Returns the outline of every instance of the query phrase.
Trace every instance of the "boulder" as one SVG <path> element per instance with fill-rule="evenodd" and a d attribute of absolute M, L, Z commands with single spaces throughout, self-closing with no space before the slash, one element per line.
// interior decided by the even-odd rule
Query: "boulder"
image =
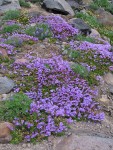
<path fill-rule="evenodd" d="M 0 94 L 5 94 L 10 92 L 13 88 L 15 86 L 14 81 L 6 77 L 0 77 Z"/>
<path fill-rule="evenodd" d="M 14 127 L 12 123 L 6 122 L 0 122 L 0 143 L 6 143 L 10 142 L 12 138 L 10 134 L 10 131 L 13 130 Z"/>
<path fill-rule="evenodd" d="M 42 7 L 46 9 L 46 10 L 50 10 L 54 13 L 60 13 L 65 15 L 69 14 L 73 16 L 74 16 L 74 12 L 70 5 L 64 0 L 60 1 L 62 0 L 44 0 L 43 5 L 42 3 Z"/>
<path fill-rule="evenodd" d="M 81 10 L 82 8 L 82 7 L 79 3 L 74 0 L 67 0 L 68 4 L 74 9 L 77 10 Z"/>
<path fill-rule="evenodd" d="M 101 37 L 98 31 L 94 29 L 91 29 L 91 35 L 90 33 L 89 37 L 99 39 L 97 38 L 101 38 Z"/>
<path fill-rule="evenodd" d="M 101 8 L 96 11 L 95 10 L 96 17 L 97 15 L 98 22 L 106 26 L 113 26 L 113 15 L 110 13 Z"/>
<path fill-rule="evenodd" d="M 21 8 L 19 4 L 19 1 L 17 0 L 0 0 L 0 13 L 2 13 L 9 10 L 16 10 Z"/>
<path fill-rule="evenodd" d="M 11 3 L 11 0 L 1 0 L 0 2 L 0 6 L 5 5 Z"/>
<path fill-rule="evenodd" d="M 77 19 L 75 18 L 71 19 L 70 18 L 69 22 L 72 26 L 78 29 L 79 29 L 82 34 L 87 35 L 91 33 L 91 29 L 89 25 L 85 23 L 82 19 L 78 18 Z"/>
<path fill-rule="evenodd" d="M 107 73 L 104 77 L 104 81 L 107 83 L 108 87 L 108 93 L 109 91 L 112 95 L 113 93 L 113 74 L 109 72 L 110 73 Z"/>
<path fill-rule="evenodd" d="M 113 87 L 113 74 L 109 72 L 110 73 L 108 73 L 104 76 L 104 80 L 108 85 L 112 85 Z"/>

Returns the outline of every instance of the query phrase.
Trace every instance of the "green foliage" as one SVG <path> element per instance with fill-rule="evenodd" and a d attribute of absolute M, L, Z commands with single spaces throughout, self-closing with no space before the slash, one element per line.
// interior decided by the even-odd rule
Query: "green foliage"
<path fill-rule="evenodd" d="M 98 81 L 96 79 L 96 74 L 94 72 L 90 72 L 88 76 L 86 78 L 85 76 L 85 80 L 88 82 L 89 86 L 93 86 L 91 85 L 95 86 L 93 85 L 98 85 Z"/>
<path fill-rule="evenodd" d="M 56 39 L 52 37 L 49 38 L 49 43 L 56 43 Z"/>
<path fill-rule="evenodd" d="M 109 13 L 113 14 L 113 4 L 110 4 L 105 10 L 111 12 Z"/>
<path fill-rule="evenodd" d="M 19 28 L 20 30 L 20 26 L 16 24 L 8 26 L 4 26 L 3 30 L 1 31 L 4 33 L 11 33 L 18 30 Z"/>
<path fill-rule="evenodd" d="M 76 12 L 76 17 L 80 18 L 87 22 L 92 28 L 98 28 L 103 26 L 100 24 L 95 16 L 87 13 L 88 14 L 84 14 L 80 12 L 78 12 L 77 14 Z"/>
<path fill-rule="evenodd" d="M 75 37 L 75 40 L 82 41 L 87 41 L 93 43 L 95 43 L 95 39 L 91 38 L 92 37 L 88 37 L 81 35 L 79 35 Z"/>
<path fill-rule="evenodd" d="M 21 13 L 20 17 L 18 18 L 18 22 L 24 25 L 28 24 L 29 22 L 29 18 L 27 14 L 25 13 Z"/>
<path fill-rule="evenodd" d="M 12 138 L 11 143 L 14 144 L 20 144 L 18 143 L 22 142 L 23 138 L 23 136 L 21 132 L 21 130 L 16 130 L 18 129 L 15 130 L 11 132 Z"/>
<path fill-rule="evenodd" d="M 2 102 L 0 110 L 0 120 L 10 121 L 14 121 L 12 120 L 16 117 L 20 117 L 20 118 L 26 115 L 27 114 L 26 110 L 28 110 L 32 101 L 32 100 L 29 99 L 26 95 L 22 93 L 17 93 L 19 94 L 16 94 L 13 96 L 11 100 L 9 100 Z"/>
<path fill-rule="evenodd" d="M 42 40 L 46 38 L 50 38 L 52 35 L 52 33 L 48 25 L 46 24 L 37 24 L 36 26 L 32 27 L 31 26 L 26 29 L 25 32 L 27 34 L 33 36 L 38 37 L 38 39 Z"/>
<path fill-rule="evenodd" d="M 20 11 L 16 10 L 10 10 L 4 13 L 6 14 L 3 16 L 3 20 L 11 20 L 18 19 L 19 18 L 21 14 Z"/>
<path fill-rule="evenodd" d="M 96 6 L 107 8 L 110 4 L 108 0 L 94 0 L 94 4 L 98 5 Z"/>
<path fill-rule="evenodd" d="M 112 29 L 108 28 L 109 27 L 104 27 L 103 25 L 98 22 L 96 16 L 95 16 L 90 12 L 86 14 L 84 14 L 80 12 L 76 14 L 76 17 L 81 18 L 88 23 L 91 27 L 97 29 L 95 30 L 99 30 L 97 31 L 102 35 L 100 36 L 105 36 L 109 38 L 112 45 L 113 43 L 113 33 Z"/>
<path fill-rule="evenodd" d="M 9 57 L 3 57 L 1 54 L 0 56 L 0 64 L 4 63 L 8 64 L 8 67 L 12 62 L 13 64 L 13 60 L 9 59 Z"/>
<path fill-rule="evenodd" d="M 13 46 L 17 47 L 21 47 L 23 43 L 23 40 L 17 37 L 10 37 L 12 38 L 8 38 L 5 42 L 7 44 L 13 45 Z"/>
<path fill-rule="evenodd" d="M 41 40 L 46 39 L 44 38 L 48 38 L 52 36 L 52 33 L 48 25 L 49 24 L 40 24 L 39 23 L 38 28 L 40 33 L 38 33 L 40 34 L 34 33 L 37 34 L 38 38 Z M 41 33 L 40 31 L 41 29 L 42 31 Z"/>
<path fill-rule="evenodd" d="M 30 27 L 28 27 L 25 31 L 26 34 L 31 36 L 35 36 L 36 26 L 32 27 L 31 25 Z"/>
<path fill-rule="evenodd" d="M 99 9 L 99 6 L 93 2 L 93 3 L 90 4 L 90 8 L 91 10 L 95 10 Z"/>
<path fill-rule="evenodd" d="M 30 8 L 31 7 L 29 3 L 24 0 L 19 0 L 20 5 L 21 7 Z"/>
<path fill-rule="evenodd" d="M 75 73 L 79 74 L 81 77 L 87 77 L 88 75 L 88 70 L 83 66 L 79 64 L 75 63 L 71 65 L 71 67 Z"/>
<path fill-rule="evenodd" d="M 80 57 L 80 52 L 78 51 L 72 50 L 71 52 L 70 50 L 69 56 L 71 59 L 75 59 L 79 57 Z"/>
<path fill-rule="evenodd" d="M 98 81 L 96 80 L 96 76 L 101 75 L 99 76 L 103 76 L 106 72 L 109 72 L 109 66 L 113 65 L 112 64 L 110 60 L 106 58 L 107 59 L 100 59 L 100 58 L 99 54 L 95 59 L 94 56 L 94 52 L 95 51 L 91 50 L 87 52 L 79 50 L 75 50 L 71 49 L 67 44 L 64 49 L 63 54 L 65 54 L 64 57 L 66 59 L 72 59 L 70 60 L 74 62 L 70 64 L 73 66 L 71 66 L 73 70 L 86 80 L 88 81 L 89 85 L 98 85 Z M 87 71 L 86 67 L 85 67 L 79 64 L 83 64 L 81 63 L 87 64 L 85 65 L 89 68 Z M 91 68 L 88 67 L 90 66 Z M 91 69 L 92 68 L 94 69 Z"/>
<path fill-rule="evenodd" d="M 113 4 L 112 4 L 107 0 L 95 0 L 91 3 L 90 7 L 92 10 L 96 10 L 100 7 L 102 7 L 107 11 L 108 11 L 113 14 Z"/>

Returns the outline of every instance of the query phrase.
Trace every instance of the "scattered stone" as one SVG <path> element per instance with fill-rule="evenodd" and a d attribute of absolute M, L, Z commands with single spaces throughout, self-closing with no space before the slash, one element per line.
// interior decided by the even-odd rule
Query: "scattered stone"
<path fill-rule="evenodd" d="M 15 128 L 13 127 L 15 126 L 11 123 L 7 122 L 0 122 L 0 143 L 6 143 L 10 142 L 12 138 L 10 134 L 11 129 Z"/>
<path fill-rule="evenodd" d="M 103 40 L 108 41 L 110 44 L 110 38 L 109 38 L 105 36 L 103 36 Z"/>
<path fill-rule="evenodd" d="M 86 15 L 88 15 L 88 14 L 86 10 L 87 9 L 82 9 L 80 12 Z"/>
<path fill-rule="evenodd" d="M 92 136 L 80 135 L 73 134 L 69 136 L 60 141 L 55 147 L 54 150 L 78 150 L 76 149 L 81 150 L 101 150 L 99 149 L 105 150 L 109 150 L 109 144 L 113 149 L 113 144 L 112 140 L 113 140 L 112 138 L 104 138 L 96 136 Z"/>
<path fill-rule="evenodd" d="M 23 64 L 28 62 L 28 60 L 24 58 L 20 58 L 22 59 L 16 59 L 15 63 L 19 64 Z"/>
<path fill-rule="evenodd" d="M 19 1 L 17 0 L 1 0 L 3 1 L 0 0 L 0 13 L 2 13 L 9 10 L 16 10 L 21 8 L 19 4 Z"/>
<path fill-rule="evenodd" d="M 23 145 L 22 143 L 22 147 L 25 148 L 28 146 L 24 143 Z"/>
<path fill-rule="evenodd" d="M 89 25 L 85 23 L 82 19 L 78 18 L 77 19 L 75 18 L 71 19 L 69 21 L 70 25 L 71 23 L 73 27 L 78 28 L 81 32 L 82 34 L 87 35 L 91 33 L 91 29 Z"/>
<path fill-rule="evenodd" d="M 13 88 L 15 86 L 14 81 L 6 77 L 0 77 L 0 94 L 5 94 L 10 92 Z"/>
<path fill-rule="evenodd" d="M 101 102 L 108 103 L 109 101 L 109 100 L 107 96 L 108 95 L 102 95 L 102 97 L 100 99 Z"/>
<path fill-rule="evenodd" d="M 42 3 L 42 7 L 46 9 L 46 10 L 50 10 L 54 12 L 52 13 L 60 13 L 66 15 L 70 14 L 70 15 L 74 16 L 74 12 L 70 5 L 64 0 L 60 1 L 62 0 L 44 0 L 43 5 Z"/>
<path fill-rule="evenodd" d="M 45 49 L 46 49 L 46 46 L 42 44 L 41 43 L 40 48 Z"/>
<path fill-rule="evenodd" d="M 0 95 L 0 101 L 3 101 L 12 99 L 12 97 L 14 94 L 15 93 L 11 92 L 8 94 L 4 94 Z"/>
<path fill-rule="evenodd" d="M 12 0 L 1 0 L 0 2 L 0 6 L 5 5 L 11 3 Z"/>
<path fill-rule="evenodd" d="M 110 13 L 101 8 L 100 8 L 96 11 L 95 12 L 96 16 L 99 22 L 100 23 L 106 26 L 113 26 L 113 15 Z"/>
<path fill-rule="evenodd" d="M 31 146 L 31 144 L 29 143 L 27 145 L 29 149 Z"/>
<path fill-rule="evenodd" d="M 90 33 L 89 37 L 94 38 L 98 38 L 96 39 L 100 38 L 101 38 L 101 37 L 98 31 L 94 29 L 91 29 L 91 33 Z"/>
<path fill-rule="evenodd" d="M 109 73 L 106 74 L 103 79 L 104 79 L 105 82 L 110 85 L 113 85 L 113 74 L 109 72 Z"/>
<path fill-rule="evenodd" d="M 82 8 L 82 7 L 79 3 L 74 0 L 67 0 L 67 1 L 72 8 L 76 10 L 81 10 Z"/>
<path fill-rule="evenodd" d="M 32 27 L 36 26 L 36 23 L 32 23 L 30 24 L 31 26 Z"/>
<path fill-rule="evenodd" d="M 41 14 L 37 11 L 32 11 L 34 12 L 30 12 L 29 11 L 28 16 L 32 18 L 33 17 L 39 17 L 40 15 Z"/>
<path fill-rule="evenodd" d="M 109 85 L 108 90 L 112 95 L 113 93 L 113 85 Z"/>
<path fill-rule="evenodd" d="M 7 51 L 3 48 L 0 47 L 0 55 L 2 55 L 4 57 L 8 57 Z"/>

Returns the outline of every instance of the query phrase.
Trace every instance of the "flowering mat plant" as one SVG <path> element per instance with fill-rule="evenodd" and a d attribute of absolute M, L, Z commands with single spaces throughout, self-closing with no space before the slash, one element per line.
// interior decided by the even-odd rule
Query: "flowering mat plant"
<path fill-rule="evenodd" d="M 16 85 L 14 89 L 15 93 L 22 95 L 20 98 L 18 96 L 6 103 L 9 112 L 10 108 L 12 117 L 9 117 L 10 113 L 6 113 L 6 120 L 13 122 L 15 129 L 11 131 L 13 137 L 12 141 L 16 143 L 23 141 L 23 140 L 29 142 L 39 141 L 51 135 L 59 135 L 64 133 L 68 128 L 68 124 L 73 122 L 73 120 L 82 120 L 86 121 L 89 120 L 97 122 L 104 120 L 104 113 L 101 109 L 98 102 L 95 101 L 95 97 L 98 95 L 98 91 L 94 87 L 95 84 L 90 87 L 87 79 L 82 77 L 79 72 L 74 71 L 69 62 L 68 56 L 54 55 L 50 58 L 47 59 L 43 58 L 38 58 L 33 55 L 33 52 L 28 53 L 23 57 L 29 61 L 23 62 L 18 62 L 11 60 L 13 56 L 18 55 L 22 47 L 27 44 L 32 46 L 40 41 L 42 41 L 47 38 L 51 41 L 52 40 L 58 42 L 67 42 L 67 46 L 64 50 L 68 50 L 67 55 L 73 51 L 77 54 L 75 58 L 76 59 L 72 59 L 74 63 L 79 63 L 86 68 L 90 72 L 94 75 L 93 78 L 98 78 L 106 72 L 107 69 L 112 69 L 113 55 L 111 51 L 111 45 L 107 42 L 101 39 L 98 40 L 99 43 L 93 43 L 86 41 L 78 41 L 73 38 L 81 34 L 78 29 L 74 28 L 62 18 L 56 15 L 49 16 L 41 16 L 36 18 L 32 18 L 25 24 L 18 19 L 13 20 L 5 21 L 5 25 L 7 24 L 11 27 L 9 32 L 4 33 L 4 24 L 0 29 L 1 34 L 0 37 L 0 47 L 6 50 L 8 54 L 9 59 L 2 58 L 2 54 L 0 57 L 0 68 L 4 70 L 10 70 L 10 73 L 5 74 L 6 76 L 11 78 L 15 81 Z M 17 24 L 19 26 L 18 30 L 12 30 L 12 25 Z M 99 73 L 100 69 L 97 63 L 101 64 L 104 69 Z M 35 22 L 35 27 L 30 25 Z M 87 78 L 93 77 L 91 75 Z M 18 24 L 18 20 L 20 21 Z M 9 31 L 9 27 L 7 30 Z M 13 115 L 14 109 L 15 111 Z"/>

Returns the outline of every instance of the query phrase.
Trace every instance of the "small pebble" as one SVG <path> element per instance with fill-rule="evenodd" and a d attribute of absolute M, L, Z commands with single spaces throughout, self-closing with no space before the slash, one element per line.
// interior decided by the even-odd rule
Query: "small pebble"
<path fill-rule="evenodd" d="M 22 146 L 24 149 L 26 146 L 25 142 Z"/>
<path fill-rule="evenodd" d="M 29 143 L 27 145 L 29 149 L 31 146 L 31 144 Z"/>
<path fill-rule="evenodd" d="M 45 45 L 40 45 L 40 48 L 45 49 L 46 48 Z"/>

